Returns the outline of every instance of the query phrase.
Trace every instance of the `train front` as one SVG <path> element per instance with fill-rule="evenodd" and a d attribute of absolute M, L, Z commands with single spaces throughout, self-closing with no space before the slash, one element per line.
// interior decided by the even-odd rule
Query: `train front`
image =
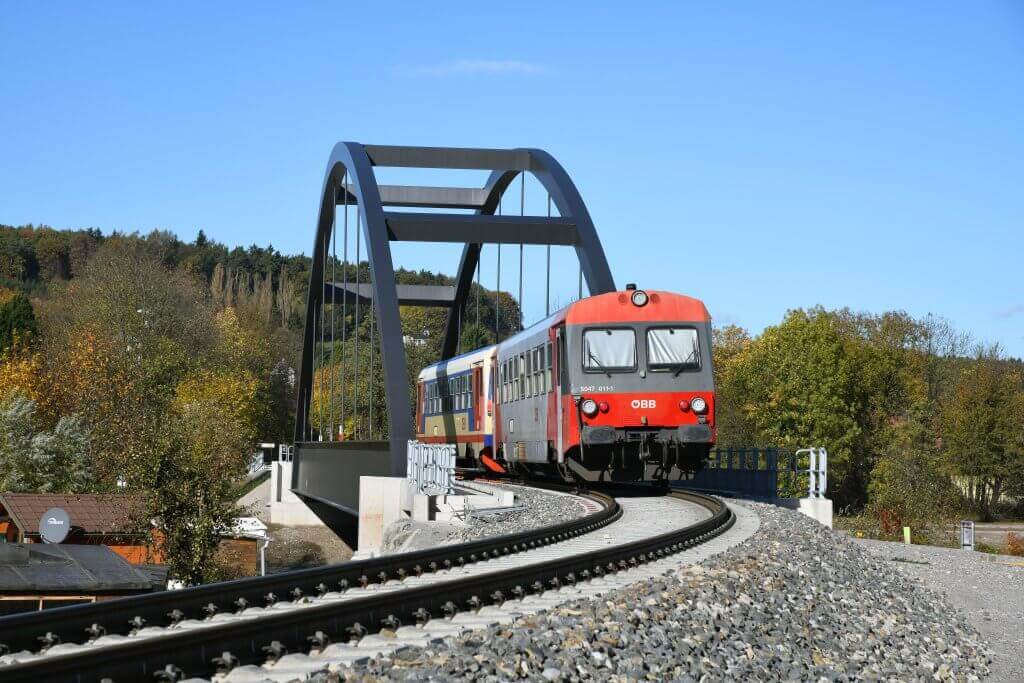
<path fill-rule="evenodd" d="M 561 407 L 565 463 L 578 475 L 589 480 L 639 481 L 672 478 L 701 469 L 715 440 L 715 400 L 711 353 L 711 322 L 705 305 L 697 299 L 668 292 L 640 290 L 629 284 L 626 291 L 593 296 L 571 305 L 565 315 Z"/>

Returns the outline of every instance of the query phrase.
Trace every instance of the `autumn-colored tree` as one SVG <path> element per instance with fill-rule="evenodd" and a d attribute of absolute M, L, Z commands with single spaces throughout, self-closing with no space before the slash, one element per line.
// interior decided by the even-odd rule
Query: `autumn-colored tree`
<path fill-rule="evenodd" d="M 751 422 L 764 443 L 793 449 L 816 445 L 825 445 L 830 453 L 829 467 L 838 495 L 850 501 L 862 498 L 867 478 L 867 461 L 858 449 L 861 432 L 858 414 L 861 410 L 857 360 L 840 331 L 835 315 L 822 310 L 789 312 L 782 324 L 767 328 L 757 341 L 735 359 L 735 398 L 744 414 Z"/>
<path fill-rule="evenodd" d="M 715 415 L 717 431 L 717 444 L 724 446 L 753 446 L 760 443 L 756 427 L 752 420 L 744 410 L 743 389 L 736 369 L 741 366 L 740 359 L 753 343 L 747 330 L 734 325 L 713 329 L 713 364 L 716 392 Z"/>
<path fill-rule="evenodd" d="M 17 394 L 23 396 L 35 404 L 34 419 L 39 426 L 48 426 L 54 423 L 58 417 L 55 398 L 49 386 L 48 375 L 42 353 L 21 343 L 16 343 L 0 354 L 0 401 Z"/>
<path fill-rule="evenodd" d="M 244 475 L 249 453 L 256 437 L 259 412 L 257 379 L 246 371 L 202 370 L 188 375 L 177 387 L 167 422 L 168 429 L 161 442 L 165 449 L 155 466 L 149 488 L 152 502 L 150 509 L 159 521 L 160 543 L 175 576 L 190 585 L 220 578 L 220 571 L 213 561 L 218 542 L 218 533 L 229 529 L 237 513 L 235 495 L 236 487 Z"/>
<path fill-rule="evenodd" d="M 964 364 L 943 405 L 942 417 L 945 464 L 953 475 L 964 478 L 968 485 L 968 498 L 986 519 L 991 519 L 993 504 L 999 500 L 1006 486 L 1014 483 L 1024 467 L 1024 385 L 1021 368 L 1004 360 L 998 347 L 978 348 L 973 362 Z"/>

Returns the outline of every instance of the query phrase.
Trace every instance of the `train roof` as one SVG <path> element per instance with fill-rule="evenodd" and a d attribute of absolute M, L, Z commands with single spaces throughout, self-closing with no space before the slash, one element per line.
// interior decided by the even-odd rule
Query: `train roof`
<path fill-rule="evenodd" d="M 632 292 L 627 290 L 598 295 L 586 298 L 570 305 L 567 310 L 566 323 L 570 325 L 600 323 L 638 323 L 664 321 L 669 322 L 695 322 L 706 323 L 712 320 L 703 302 L 695 298 L 670 292 L 651 290 L 645 290 L 648 295 L 648 302 L 642 306 L 635 306 L 631 300 Z"/>
<path fill-rule="evenodd" d="M 523 330 L 501 341 L 501 345 L 513 345 L 563 321 L 573 325 L 579 324 L 664 322 L 692 322 L 707 323 L 712 320 L 702 300 L 666 291 L 645 290 L 649 298 L 645 306 L 634 306 L 631 301 L 632 291 L 627 290 L 592 296 L 574 302 Z M 442 370 L 449 375 L 467 370 L 493 353 L 497 345 L 490 345 L 425 367 L 418 376 L 419 381 L 434 379 Z"/>
<path fill-rule="evenodd" d="M 485 358 L 492 354 L 497 345 L 490 345 L 424 367 L 418 375 L 419 382 L 436 378 L 439 374 L 452 375 L 469 369 L 478 362 L 482 362 Z"/>

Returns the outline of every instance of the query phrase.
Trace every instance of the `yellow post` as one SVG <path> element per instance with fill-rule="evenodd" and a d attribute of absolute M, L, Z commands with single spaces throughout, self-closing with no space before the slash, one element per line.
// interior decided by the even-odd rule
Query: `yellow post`
<path fill-rule="evenodd" d="M 911 528 L 908 526 L 903 526 L 903 536 L 905 544 L 911 544 Z"/>

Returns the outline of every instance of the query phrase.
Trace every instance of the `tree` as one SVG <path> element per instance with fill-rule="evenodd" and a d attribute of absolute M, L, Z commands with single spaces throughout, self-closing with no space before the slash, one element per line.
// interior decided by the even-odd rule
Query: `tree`
<path fill-rule="evenodd" d="M 1024 466 L 1024 414 L 1021 407 L 1024 390 L 1021 369 L 1003 359 L 999 347 L 978 348 L 973 362 L 964 365 L 943 406 L 942 415 L 944 453 L 947 472 L 966 479 L 968 498 L 986 520 L 992 518 L 992 504 L 999 500 L 1007 484 L 1015 481 Z"/>
<path fill-rule="evenodd" d="M 188 375 L 176 389 L 165 437 L 161 441 L 165 449 L 157 464 L 150 488 L 152 501 L 150 509 L 160 522 L 160 542 L 175 576 L 190 585 L 218 579 L 221 575 L 213 560 L 218 542 L 218 533 L 230 527 L 237 513 L 235 496 L 236 486 L 245 473 L 245 468 L 256 433 L 259 410 L 256 379 L 246 372 L 204 370 Z"/>
<path fill-rule="evenodd" d="M 929 438 L 931 431 L 922 419 L 910 419 L 895 426 L 884 450 L 879 453 L 871 473 L 869 488 L 869 510 L 880 521 L 885 534 L 896 535 L 905 525 L 914 528 L 917 536 L 927 538 L 942 534 L 957 512 L 958 500 L 956 489 L 942 470 L 941 457 L 933 445 L 934 439 Z"/>
<path fill-rule="evenodd" d="M 18 292 L 0 303 L 0 351 L 4 351 L 10 348 L 16 341 L 29 342 L 38 334 L 38 327 L 33 308 L 29 298 Z"/>
<path fill-rule="evenodd" d="M 723 446 L 751 446 L 758 443 L 756 426 L 743 409 L 742 388 L 739 383 L 736 369 L 743 354 L 753 343 L 748 332 L 742 328 L 734 325 L 730 325 L 713 329 L 713 365 L 716 391 L 715 414 L 717 433 L 717 443 Z"/>
<path fill-rule="evenodd" d="M 24 492 L 80 492 L 88 489 L 92 482 L 89 452 L 89 438 L 84 423 L 76 417 L 61 417 L 52 431 L 37 431 L 35 424 L 36 403 L 20 394 L 15 394 L 0 402 L 0 490 Z"/>
<path fill-rule="evenodd" d="M 867 462 L 857 447 L 862 432 L 857 415 L 861 409 L 856 358 L 842 334 L 836 315 L 819 309 L 790 311 L 781 325 L 767 328 L 758 340 L 736 357 L 734 399 L 747 419 L 754 425 L 758 436 L 764 443 L 791 448 L 819 445 L 828 447 L 830 474 L 838 485 L 835 490 L 842 503 L 863 502 L 867 478 Z"/>

